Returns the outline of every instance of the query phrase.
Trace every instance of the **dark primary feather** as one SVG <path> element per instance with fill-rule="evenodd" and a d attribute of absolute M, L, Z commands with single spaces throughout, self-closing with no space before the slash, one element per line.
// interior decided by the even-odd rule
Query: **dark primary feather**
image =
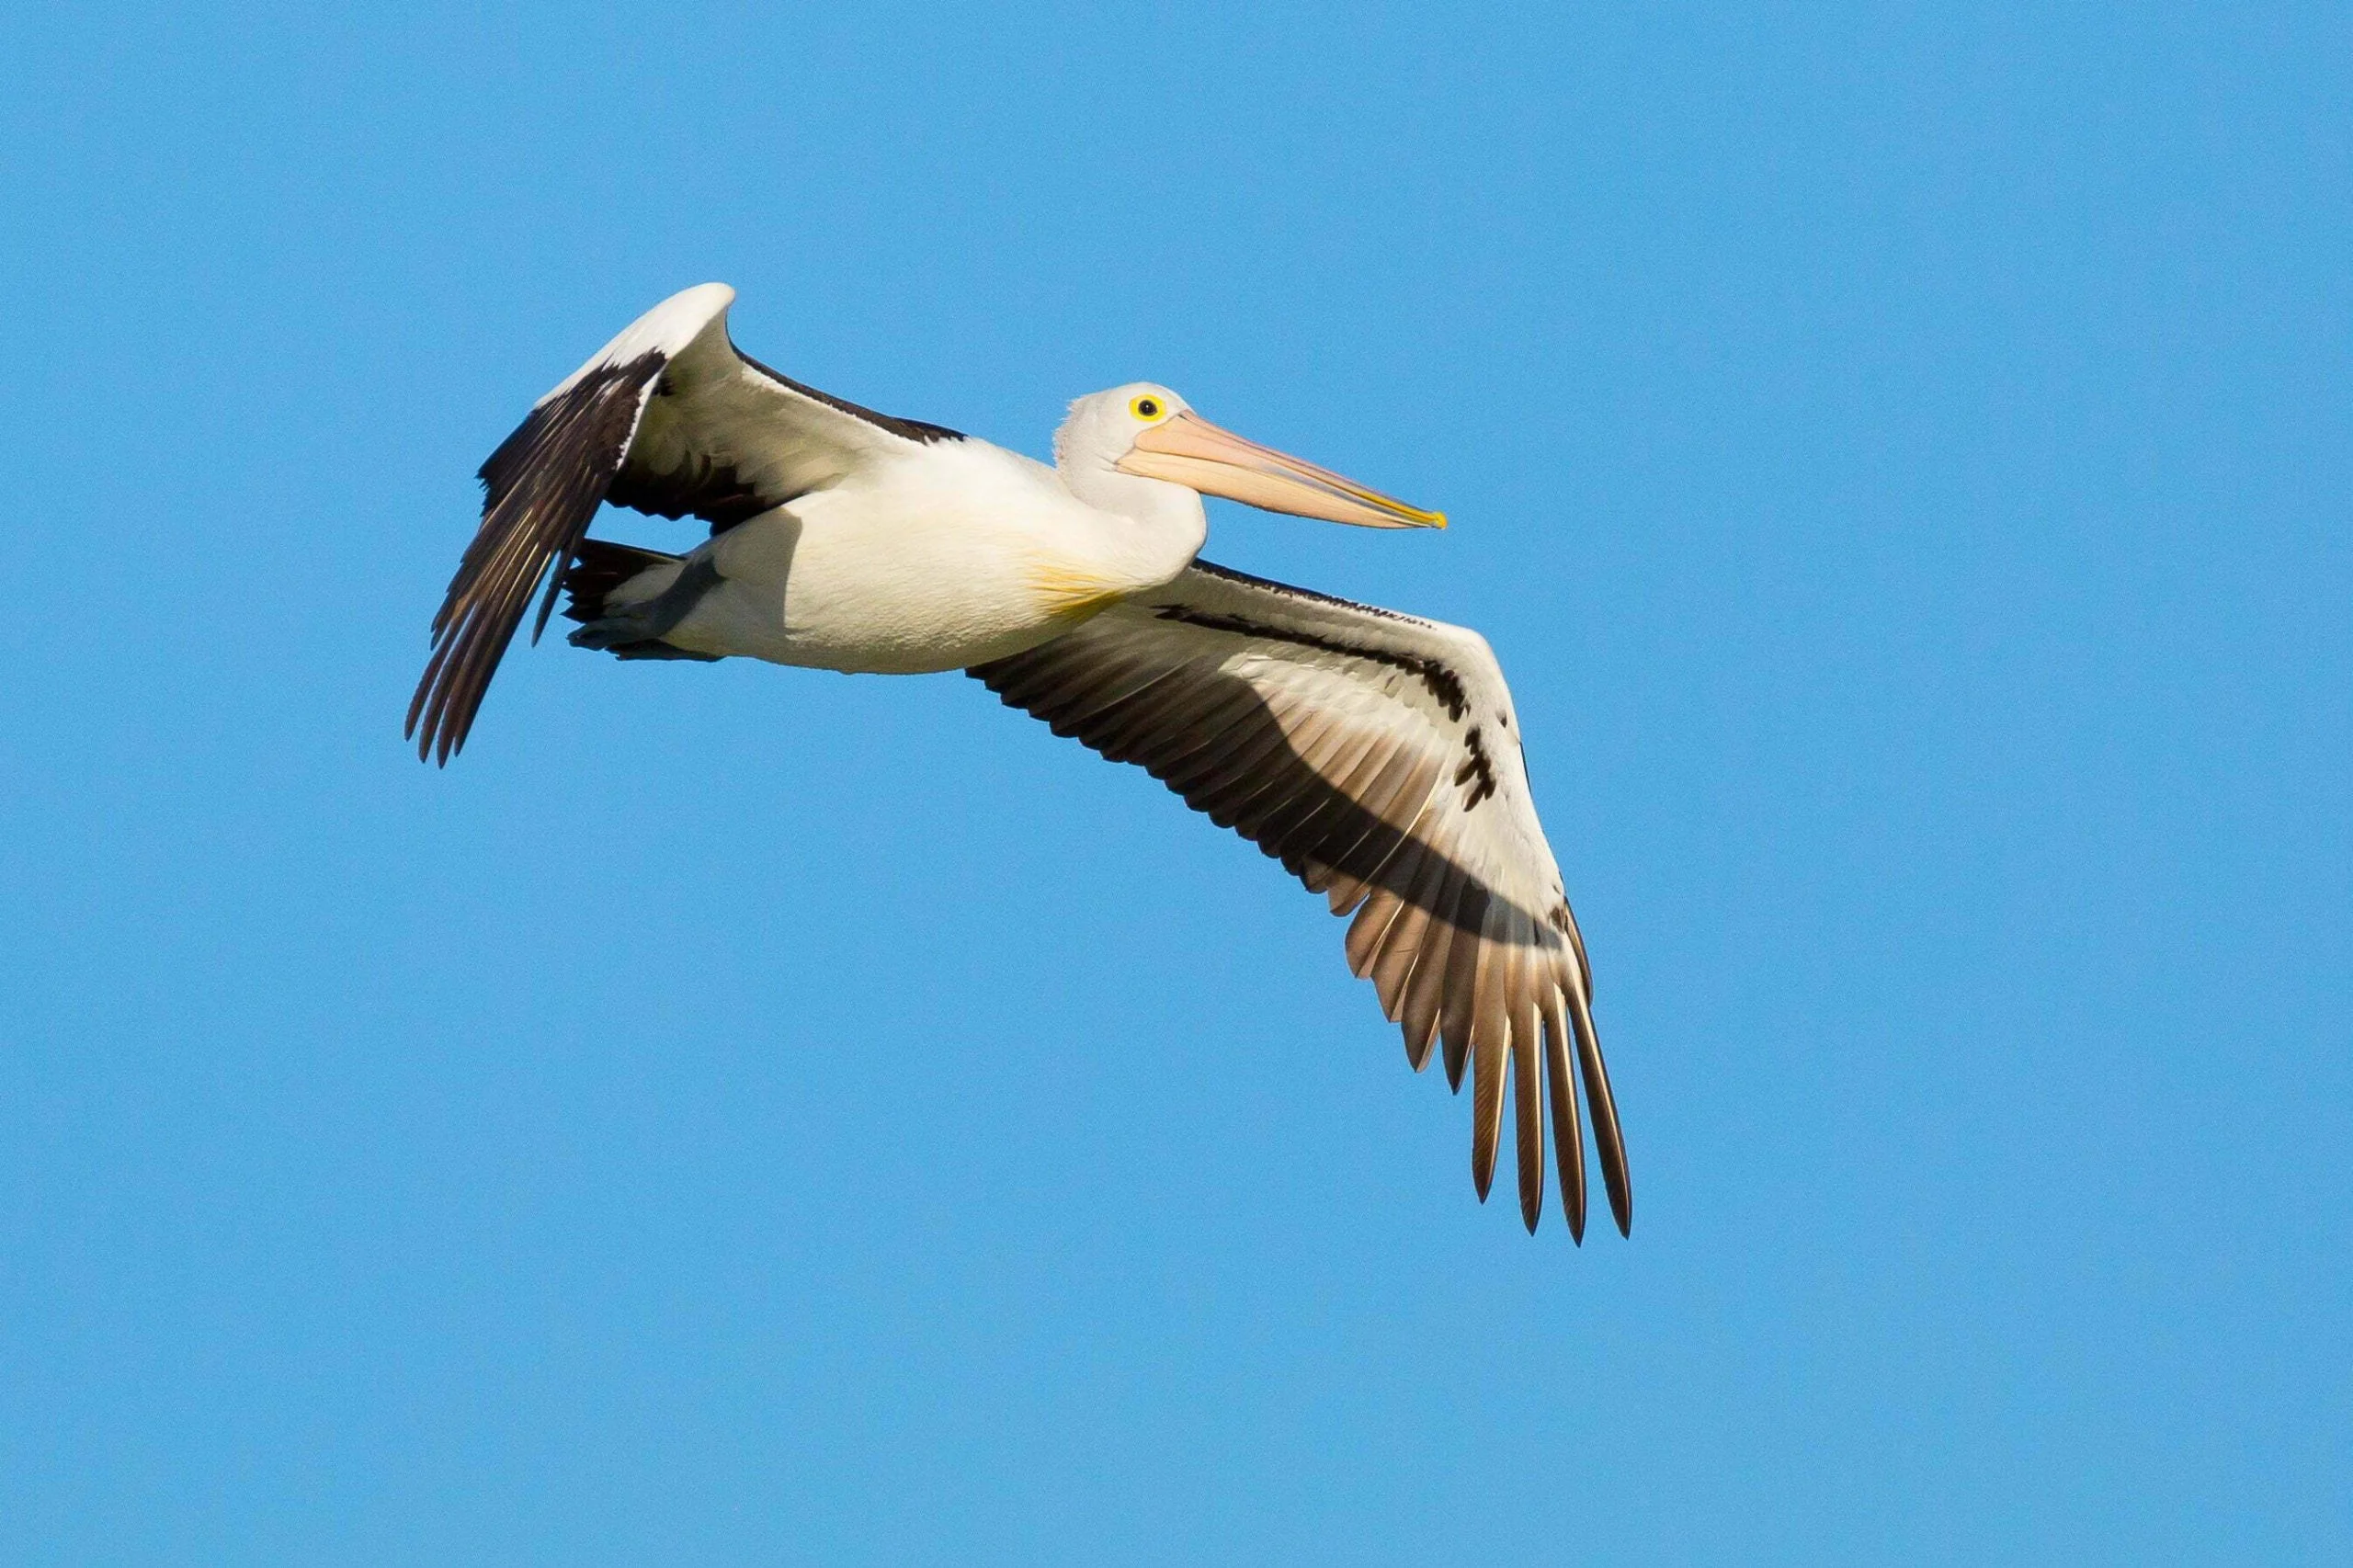
<path fill-rule="evenodd" d="M 628 363 L 592 369 L 563 393 L 540 405 L 484 463 L 479 474 L 486 489 L 483 518 L 433 621 L 433 652 L 409 709 L 405 733 L 418 739 L 419 756 L 443 762 L 462 747 L 499 661 L 543 579 L 548 585 L 532 633 L 536 642 L 553 608 L 557 581 L 624 460 L 639 418 L 665 360 L 651 352 Z"/>
<path fill-rule="evenodd" d="M 1397 637 L 1350 639 L 1346 617 L 1403 618 L 1200 563 L 1168 590 L 1118 608 L 1056 641 L 969 671 L 1003 698 L 1110 759 L 1139 764 L 1219 824 L 1242 833 L 1352 919 L 1347 945 L 1351 969 L 1373 981 L 1416 1069 L 1442 1039 L 1450 1083 L 1473 1080 L 1473 1179 L 1483 1199 L 1493 1176 L 1506 1098 L 1512 1106 L 1521 1216 L 1533 1231 L 1543 1201 L 1545 1108 L 1549 1098 L 1565 1221 L 1581 1241 L 1586 1199 L 1576 1068 L 1583 1072 L 1606 1188 L 1621 1232 L 1631 1223 L 1623 1149 L 1589 1010 L 1582 946 L 1563 902 L 1549 912 L 1515 903 L 1464 862 L 1455 846 L 1499 789 L 1493 749 L 1480 742 L 1463 671 Z M 1281 594 L 1326 611 L 1315 625 L 1246 613 L 1225 597 Z M 1392 707 L 1368 722 L 1365 703 L 1374 691 L 1394 693 L 1401 675 L 1418 687 L 1427 723 L 1405 723 Z M 1210 604 L 1187 580 L 1206 581 L 1224 597 Z M 1302 660 L 1266 676 L 1256 660 Z"/>
<path fill-rule="evenodd" d="M 1449 1084 L 1473 1080 L 1473 1180 L 1485 1197 L 1501 1142 L 1502 1106 L 1512 1104 L 1521 1213 L 1532 1231 L 1541 1207 L 1544 1124 L 1549 1108 L 1566 1223 L 1580 1240 L 1586 1212 L 1579 1087 L 1612 1210 L 1621 1233 L 1631 1223 L 1623 1142 L 1592 1017 L 1585 949 L 1532 812 L 1500 674 L 1484 644 L 1470 633 L 1198 562 L 1168 588 L 1118 607 L 1050 643 L 971 671 L 1005 697 L 1108 757 L 1142 766 L 1216 822 L 1250 838 L 1349 920 L 1346 947 L 1352 971 L 1371 980 L 1417 1071 L 1441 1044 Z M 658 557 L 622 546 L 583 546 L 600 503 L 709 520 L 715 534 L 904 448 L 961 438 L 945 427 L 882 415 L 788 379 L 736 353 L 723 329 L 727 291 L 705 288 L 657 307 L 530 415 L 483 466 L 484 514 L 433 623 L 433 651 L 407 715 L 421 756 L 444 762 L 464 744 L 498 662 L 544 583 L 535 640 L 564 586 L 577 618 Z M 613 649 L 623 657 L 692 656 L 656 642 Z"/>
<path fill-rule="evenodd" d="M 778 483 L 779 475 L 745 472 L 759 466 L 746 455 L 726 456 L 696 444 L 691 434 L 665 467 L 636 460 L 619 472 L 606 499 L 612 505 L 673 519 L 691 516 L 709 523 L 713 536 L 792 500 L 804 491 Z M 929 423 L 885 415 L 795 381 L 728 345 L 726 353 L 736 368 L 733 376 L 713 376 L 706 364 L 700 376 L 688 378 L 682 366 L 664 377 L 649 416 L 658 424 L 675 408 L 690 427 L 713 389 L 732 381 L 762 389 L 780 400 L 801 400 L 920 446 L 966 438 L 959 432 Z"/>
<path fill-rule="evenodd" d="M 659 343 L 627 355 L 611 345 L 564 389 L 542 401 L 482 467 L 486 496 L 482 521 L 434 621 L 432 653 L 409 710 L 406 733 L 418 739 L 420 756 L 445 763 L 466 741 L 493 675 L 541 582 L 547 584 L 532 638 L 543 631 L 565 570 L 601 502 L 667 517 L 697 516 L 719 533 L 842 477 L 881 449 L 961 439 L 944 426 L 886 415 L 798 382 L 735 351 L 724 328 L 727 290 L 706 295 L 703 309 L 676 314 L 680 297 L 657 307 L 618 340 Z"/>

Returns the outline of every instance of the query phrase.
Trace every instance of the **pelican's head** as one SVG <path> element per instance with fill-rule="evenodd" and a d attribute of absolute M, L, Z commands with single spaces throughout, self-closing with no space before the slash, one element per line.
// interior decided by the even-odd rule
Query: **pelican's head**
<path fill-rule="evenodd" d="M 1111 472 L 1158 481 L 1278 512 L 1375 528 L 1445 527 L 1444 515 L 1413 507 L 1331 472 L 1241 437 L 1197 415 L 1180 396 L 1155 383 L 1134 382 L 1074 401 L 1054 441 L 1057 464 L 1078 490 L 1090 473 Z"/>

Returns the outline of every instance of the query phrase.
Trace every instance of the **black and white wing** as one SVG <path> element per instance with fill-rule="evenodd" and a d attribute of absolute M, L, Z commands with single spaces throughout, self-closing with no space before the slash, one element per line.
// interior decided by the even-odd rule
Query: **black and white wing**
<path fill-rule="evenodd" d="M 1459 1089 L 1466 1062 L 1473 1082 L 1473 1176 L 1483 1200 L 1495 1167 L 1509 1065 L 1522 1216 L 1532 1232 L 1541 1209 L 1547 1101 L 1567 1222 L 1581 1240 L 1585 1216 L 1585 1169 L 1578 1110 L 1580 1075 L 1608 1198 L 1621 1233 L 1631 1227 L 1631 1194 L 1618 1119 L 1591 1014 L 1591 981 L 1581 937 L 1532 803 L 1509 694 L 1490 648 L 1477 633 L 1197 563 L 1169 585 L 1112 608 L 1058 640 L 970 671 L 1002 697 L 1109 758 L 1141 765 L 1214 821 L 1248 837 L 1352 919 L 1345 948 L 1354 972 L 1372 979 L 1417 1071 L 1441 1040 L 1449 1082 Z"/>
<path fill-rule="evenodd" d="M 736 352 L 725 328 L 733 289 L 714 282 L 685 290 L 647 312 L 539 403 L 479 471 L 486 492 L 483 518 L 434 620 L 432 653 L 409 710 L 406 732 L 419 740 L 419 755 L 443 761 L 462 747 L 498 662 L 544 581 L 533 637 L 544 631 L 562 576 L 601 502 L 671 517 L 692 515 L 710 521 L 715 532 L 838 481 L 862 465 L 932 442 L 962 438 L 944 427 L 882 415 L 799 383 Z"/>

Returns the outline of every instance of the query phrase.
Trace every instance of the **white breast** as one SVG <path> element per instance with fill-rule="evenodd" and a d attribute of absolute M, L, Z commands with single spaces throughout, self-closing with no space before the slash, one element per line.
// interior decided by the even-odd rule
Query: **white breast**
<path fill-rule="evenodd" d="M 1138 524 L 1078 502 L 1051 469 L 982 441 L 944 443 L 865 470 L 722 534 L 697 551 L 722 578 L 667 639 L 698 652 L 754 656 L 783 664 L 874 673 L 916 673 L 961 668 L 1036 645 L 1129 594 L 1166 582 L 1186 564 Z"/>

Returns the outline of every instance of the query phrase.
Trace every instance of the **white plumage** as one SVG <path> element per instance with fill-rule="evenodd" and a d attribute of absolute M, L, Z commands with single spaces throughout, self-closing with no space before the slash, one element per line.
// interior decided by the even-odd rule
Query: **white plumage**
<path fill-rule="evenodd" d="M 1305 516 L 1377 527 L 1443 526 L 1443 519 L 1211 426 L 1165 388 L 1139 382 L 1078 400 L 1057 437 L 1055 468 L 936 426 L 882 415 L 809 388 L 738 354 L 724 327 L 732 290 L 710 283 L 652 310 L 545 397 L 484 466 L 485 516 L 434 623 L 434 651 L 409 714 L 422 754 L 444 761 L 463 744 L 499 658 L 535 596 L 543 627 L 560 585 L 570 593 L 574 642 L 633 658 L 756 657 L 782 664 L 885 674 L 965 668 L 1004 697 L 1111 758 L 1142 765 L 1199 809 L 1257 843 L 1347 915 L 1351 968 L 1371 979 L 1417 1070 L 1441 1042 L 1450 1082 L 1473 1081 L 1473 1176 L 1484 1198 L 1511 1102 L 1522 1214 L 1532 1231 L 1540 1209 L 1548 1114 L 1569 1226 L 1581 1238 L 1586 1207 L 1580 1088 L 1615 1220 L 1631 1221 L 1622 1141 L 1592 1017 L 1586 956 L 1528 788 L 1517 716 L 1494 654 L 1474 632 L 1261 580 L 1200 562 L 1204 492 Z M 711 539 L 681 558 L 586 539 L 591 517 L 604 503 L 711 522 Z"/>

